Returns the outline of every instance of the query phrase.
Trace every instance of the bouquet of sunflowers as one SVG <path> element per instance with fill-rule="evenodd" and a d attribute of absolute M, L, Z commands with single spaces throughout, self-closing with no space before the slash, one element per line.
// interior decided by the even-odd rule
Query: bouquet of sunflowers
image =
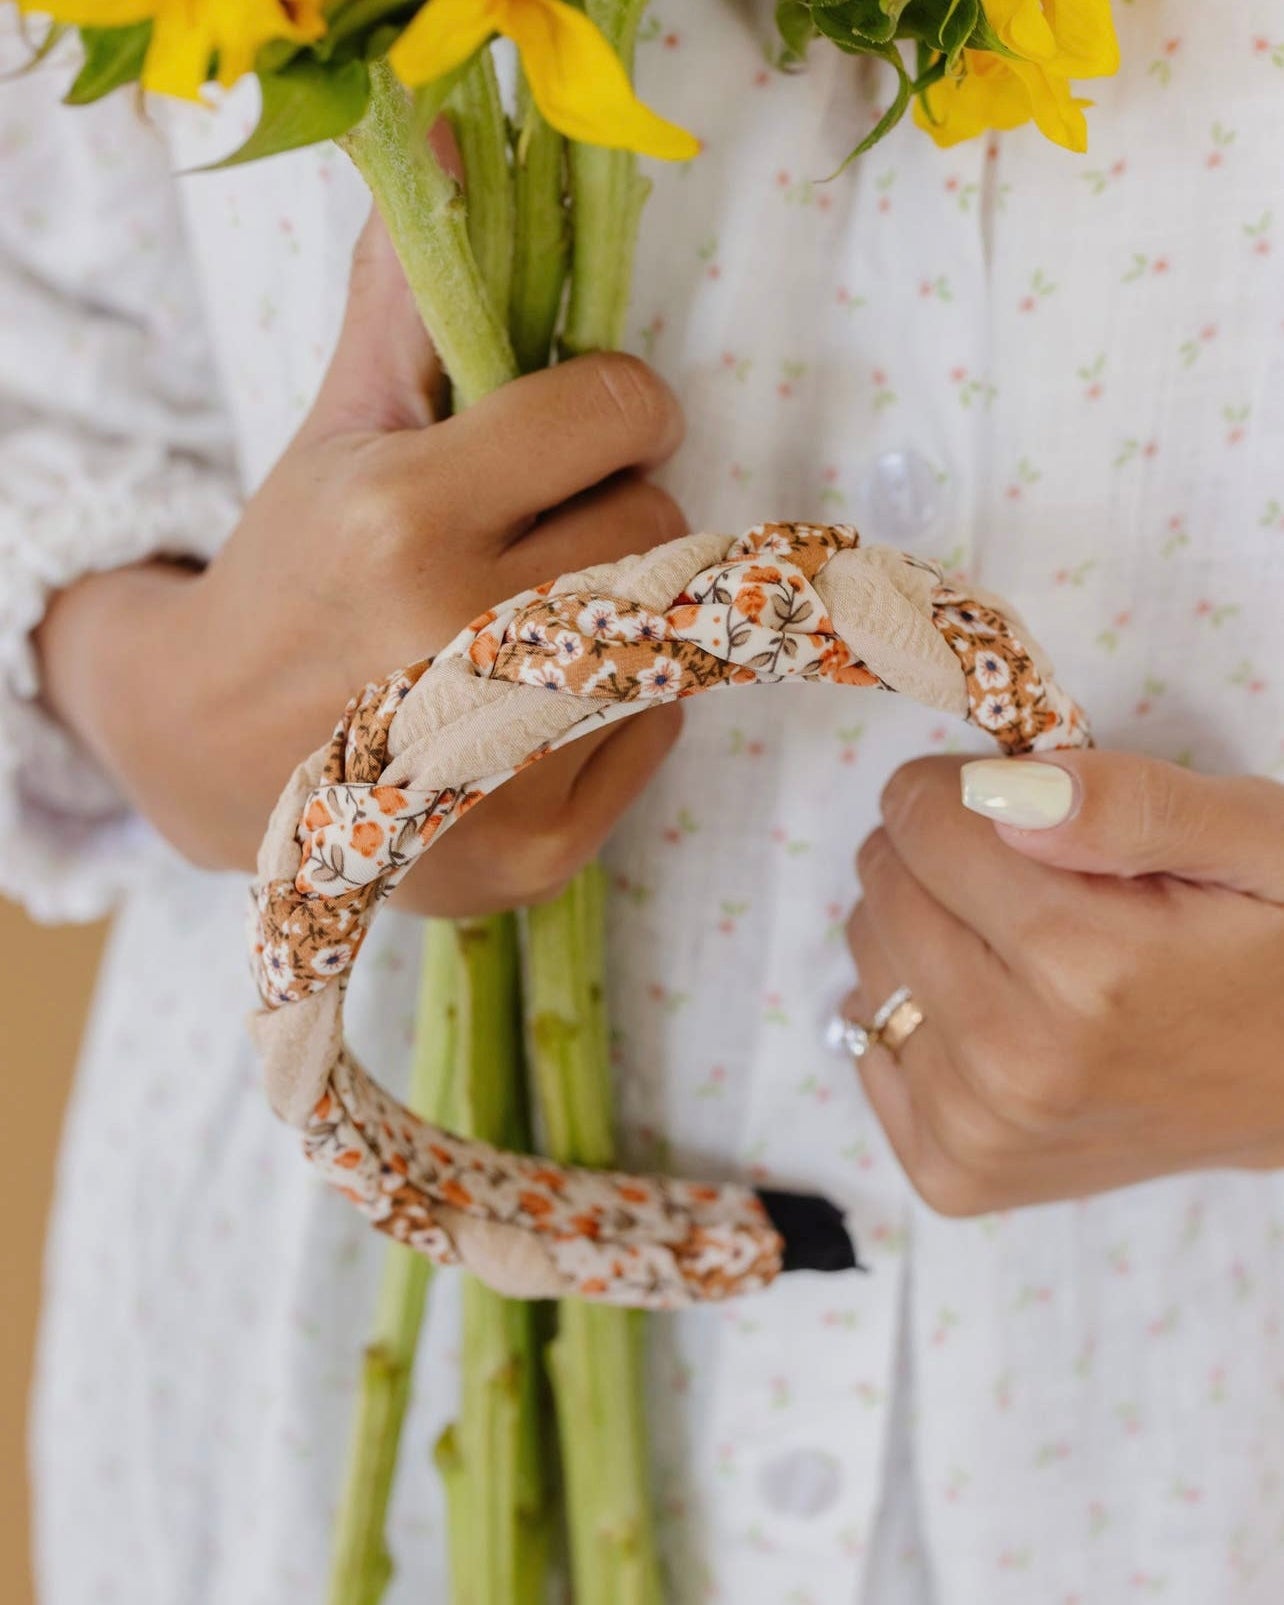
<path fill-rule="evenodd" d="M 261 90 L 258 126 L 229 162 L 258 159 L 322 140 L 337 140 L 370 185 L 462 408 L 524 371 L 623 340 L 636 235 L 647 190 L 636 155 L 687 161 L 700 143 L 639 101 L 630 78 L 643 0 L 110 0 L 18 0 L 21 8 L 51 20 L 32 36 L 33 59 L 43 59 L 69 30 L 79 31 L 81 64 L 65 98 L 78 106 L 128 86 L 196 100 L 253 72 Z M 560 1542 L 577 1605 L 658 1605 L 663 1597 L 648 1482 L 639 1314 L 567 1300 L 553 1312 L 466 1286 L 460 1416 L 436 1449 L 449 1500 L 452 1595 L 459 1605 L 515 1605 L 542 1600 Z M 591 869 L 553 903 L 514 915 L 428 924 L 411 1105 L 434 1120 L 508 1148 L 529 1146 L 534 1128 L 555 1160 L 607 1167 L 614 1158 L 607 1020 L 603 1008 L 603 877 Z M 1114 73 L 1118 59 L 1108 0 L 779 0 L 779 66 L 798 71 L 818 40 L 886 63 L 894 94 L 853 157 L 886 135 L 912 106 L 918 124 L 941 145 L 1033 121 L 1048 138 L 1075 151 L 1086 148 L 1086 123 L 1073 81 Z M 383 1536 L 431 1268 L 417 1253 L 392 1243 L 365 1363 L 344 1500 L 336 1527 L 330 1605 L 377 1605 L 393 1570 Z M 464 190 L 436 158 L 427 134 L 442 116 L 450 122 L 464 171 Z M 505 97 L 491 47 L 500 36 L 517 49 L 516 83 Z"/>

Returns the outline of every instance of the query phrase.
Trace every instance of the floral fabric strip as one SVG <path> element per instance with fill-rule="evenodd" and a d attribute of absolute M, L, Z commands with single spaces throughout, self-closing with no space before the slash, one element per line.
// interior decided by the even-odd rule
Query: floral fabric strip
<path fill-rule="evenodd" d="M 310 771 L 316 778 L 294 826 L 295 873 L 264 876 L 254 890 L 254 964 L 268 1019 L 339 983 L 338 997 L 379 904 L 446 828 L 520 769 L 610 719 L 715 688 L 793 680 L 896 689 L 859 658 L 828 611 L 815 581 L 837 554 L 855 551 L 860 539 L 851 527 L 766 524 L 729 543 L 721 560 L 700 567 L 662 609 L 574 582 L 558 581 L 523 594 L 475 621 L 432 663 L 420 662 L 359 693 Z M 754 1290 L 780 1272 L 783 1244 L 759 1200 L 747 1188 L 571 1171 L 525 1155 L 504 1154 L 429 1126 L 400 1106 L 340 1046 L 332 1063 L 307 1067 L 321 1090 L 306 1124 L 305 1150 L 318 1168 L 380 1228 L 443 1264 L 460 1260 L 501 1289 L 529 1286 L 654 1309 Z M 967 718 L 1011 753 L 1088 743 L 1082 712 L 1040 669 L 1002 607 L 946 585 L 938 570 L 906 557 L 897 560 L 929 575 L 923 608 L 958 663 Z M 407 698 L 429 699 L 439 674 L 461 670 L 481 681 L 510 685 L 512 696 L 554 693 L 584 708 L 531 750 L 508 750 L 490 774 L 452 776 L 449 785 L 390 784 L 392 733 Z M 495 1256 L 493 1237 L 467 1231 L 466 1222 L 484 1222 L 520 1239 Z"/>
<path fill-rule="evenodd" d="M 459 1263 L 456 1245 L 437 1221 L 442 1208 L 539 1237 L 563 1288 L 584 1297 L 654 1310 L 764 1288 L 780 1271 L 782 1244 L 756 1194 L 750 1189 L 554 1166 L 534 1155 L 508 1154 L 427 1126 L 388 1095 L 345 1051 L 305 1135 L 305 1152 L 380 1230 L 442 1264 Z"/>

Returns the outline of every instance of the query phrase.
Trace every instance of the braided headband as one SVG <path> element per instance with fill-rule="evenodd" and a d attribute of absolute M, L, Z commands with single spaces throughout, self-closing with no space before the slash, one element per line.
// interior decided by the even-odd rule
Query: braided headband
<path fill-rule="evenodd" d="M 259 854 L 253 962 L 264 1006 L 252 1022 L 275 1111 L 303 1130 L 306 1155 L 380 1229 L 439 1263 L 461 1264 L 502 1293 L 518 1297 L 576 1296 L 639 1307 L 670 1307 L 757 1290 L 796 1265 L 830 1270 L 855 1263 L 837 1212 L 826 1201 L 723 1185 L 582 1170 L 468 1141 L 422 1121 L 390 1097 L 359 1064 L 342 1038 L 345 980 L 378 908 L 423 852 L 474 804 L 525 766 L 594 729 L 658 703 L 721 687 L 798 679 L 899 691 L 987 730 L 1008 753 L 1088 744 L 1087 724 L 1010 608 L 999 599 L 946 586 L 937 567 L 884 547 L 861 548 L 854 529 L 770 523 L 737 538 L 697 533 L 627 561 L 560 578 L 477 619 L 438 656 L 369 686 L 351 702 L 331 741 L 296 771 L 275 809 Z"/>

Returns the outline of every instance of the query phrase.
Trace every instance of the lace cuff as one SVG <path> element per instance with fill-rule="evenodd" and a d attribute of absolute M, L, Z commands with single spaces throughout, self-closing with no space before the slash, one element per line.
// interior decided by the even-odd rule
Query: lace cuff
<path fill-rule="evenodd" d="M 104 914 L 137 871 L 137 859 L 157 841 L 80 742 L 42 708 L 31 633 L 42 618 L 52 594 L 87 573 L 105 571 L 158 555 L 209 557 L 240 513 L 229 475 L 151 444 L 133 445 L 90 440 L 51 428 L 18 429 L 0 441 L 0 893 L 23 903 L 35 918 L 47 921 L 92 919 Z"/>

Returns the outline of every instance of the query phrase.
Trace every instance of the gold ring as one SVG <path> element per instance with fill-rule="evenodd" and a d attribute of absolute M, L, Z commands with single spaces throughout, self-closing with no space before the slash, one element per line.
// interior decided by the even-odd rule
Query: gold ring
<path fill-rule="evenodd" d="M 924 1020 L 924 1015 L 908 987 L 902 986 L 889 996 L 876 1013 L 869 1029 L 869 1037 L 896 1057 L 903 1045 Z"/>
<path fill-rule="evenodd" d="M 900 987 L 885 1000 L 868 1026 L 836 1013 L 826 1033 L 830 1047 L 844 1051 L 857 1063 L 876 1045 L 884 1047 L 895 1057 L 904 1043 L 923 1021 L 924 1015 L 907 987 Z"/>

